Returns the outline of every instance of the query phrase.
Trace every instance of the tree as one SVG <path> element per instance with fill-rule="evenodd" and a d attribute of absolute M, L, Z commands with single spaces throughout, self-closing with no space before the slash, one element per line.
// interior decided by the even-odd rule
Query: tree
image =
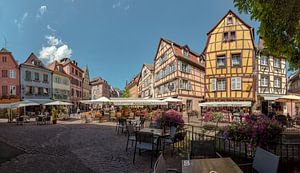
<path fill-rule="evenodd" d="M 290 66 L 294 68 L 300 68 L 300 0 L 233 0 L 235 5 L 238 9 L 241 14 L 243 12 L 251 15 L 251 19 L 259 20 L 260 26 L 258 30 L 258 34 L 264 39 L 266 49 L 264 50 L 268 53 L 278 57 L 286 57 L 289 62 Z"/>
<path fill-rule="evenodd" d="M 124 98 L 126 98 L 130 97 L 130 92 L 128 88 L 126 86 L 122 94 L 123 99 Z"/>

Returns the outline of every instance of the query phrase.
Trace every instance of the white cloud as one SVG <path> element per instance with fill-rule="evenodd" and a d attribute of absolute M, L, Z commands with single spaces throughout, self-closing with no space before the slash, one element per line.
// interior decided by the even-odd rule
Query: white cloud
<path fill-rule="evenodd" d="M 51 32 L 55 32 L 57 31 L 48 24 L 47 27 L 47 29 L 51 31 Z"/>
<path fill-rule="evenodd" d="M 47 38 L 47 43 L 51 46 L 58 46 L 63 44 L 62 40 L 57 38 L 54 36 L 45 36 L 46 40 Z"/>
<path fill-rule="evenodd" d="M 62 42 L 62 40 L 57 38 L 54 36 L 45 36 L 45 37 L 47 40 L 48 47 L 44 47 L 44 45 L 39 53 L 39 58 L 43 59 L 46 62 L 50 63 L 54 61 L 55 60 L 59 60 L 66 57 L 70 58 L 72 54 L 72 50 L 67 44 Z"/>
<path fill-rule="evenodd" d="M 21 28 L 23 25 L 25 21 L 28 16 L 28 12 L 25 12 L 22 17 L 18 20 L 19 19 L 14 19 L 14 23 L 17 25 L 18 29 L 22 29 Z"/>
<path fill-rule="evenodd" d="M 131 5 L 128 5 L 124 7 L 125 12 L 126 11 L 129 10 L 130 6 Z"/>
<path fill-rule="evenodd" d="M 126 4 L 126 1 L 122 1 L 121 3 L 121 0 L 116 0 L 114 4 L 113 2 L 112 8 L 114 9 L 121 8 L 119 9 L 124 9 L 125 11 L 129 10 L 130 6 L 128 3 L 127 5 L 128 1 Z"/>
<path fill-rule="evenodd" d="M 39 18 L 43 16 L 44 14 L 44 12 L 45 14 L 47 10 L 47 6 L 45 5 L 44 5 L 40 7 L 36 16 L 36 18 Z"/>
<path fill-rule="evenodd" d="M 119 1 L 115 2 L 112 6 L 112 8 L 117 8 L 121 7 L 121 1 Z"/>

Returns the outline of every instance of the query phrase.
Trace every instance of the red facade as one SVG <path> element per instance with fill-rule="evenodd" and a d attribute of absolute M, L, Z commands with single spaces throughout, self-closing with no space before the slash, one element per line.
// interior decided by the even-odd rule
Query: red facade
<path fill-rule="evenodd" d="M 8 103 L 18 101 L 20 100 L 20 83 L 19 70 L 19 66 L 18 64 L 14 58 L 11 52 L 4 48 L 3 47 L 0 51 L 0 103 Z"/>

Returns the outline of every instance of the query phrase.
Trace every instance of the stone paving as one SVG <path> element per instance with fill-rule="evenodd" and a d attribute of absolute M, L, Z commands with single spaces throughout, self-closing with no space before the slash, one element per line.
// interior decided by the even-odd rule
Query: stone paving
<path fill-rule="evenodd" d="M 24 154 L 21 154 L 14 158 L 1 164 L 0 167 L 0 172 L 7 173 L 20 172 L 25 173 L 30 172 L 34 173 L 59 172 L 101 172 L 110 173 L 133 172 L 144 173 L 151 172 L 150 163 L 150 153 L 142 153 L 142 157 L 137 155 L 135 164 L 132 163 L 133 151 L 132 146 L 126 153 L 125 149 L 127 137 L 122 134 L 116 135 L 114 123 L 101 123 L 83 124 L 80 120 L 74 121 L 59 122 L 59 124 L 53 125 L 47 125 L 25 124 L 22 126 L 17 126 L 16 124 L 0 123 L 0 141 L 8 144 L 24 151 Z M 181 169 L 181 158 L 178 156 L 171 157 L 170 154 L 166 154 L 168 168 L 169 167 Z"/>

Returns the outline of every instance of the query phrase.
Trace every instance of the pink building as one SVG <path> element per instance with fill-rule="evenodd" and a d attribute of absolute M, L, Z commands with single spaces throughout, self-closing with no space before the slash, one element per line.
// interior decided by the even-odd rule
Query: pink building
<path fill-rule="evenodd" d="M 20 85 L 19 70 L 19 66 L 18 64 L 14 58 L 11 52 L 4 48 L 3 47 L 0 51 L 0 99 L 0 103 L 8 103 L 15 102 L 20 100 Z"/>
<path fill-rule="evenodd" d="M 62 64 L 64 70 L 71 78 L 71 86 L 70 84 L 71 90 L 71 95 L 70 99 L 73 104 L 74 102 L 75 107 L 79 106 L 80 100 L 82 100 L 82 96 L 83 86 L 82 84 L 83 80 L 83 71 L 80 67 L 79 69 L 77 62 L 68 58 L 62 58 L 64 59 L 60 60 L 60 64 Z"/>

